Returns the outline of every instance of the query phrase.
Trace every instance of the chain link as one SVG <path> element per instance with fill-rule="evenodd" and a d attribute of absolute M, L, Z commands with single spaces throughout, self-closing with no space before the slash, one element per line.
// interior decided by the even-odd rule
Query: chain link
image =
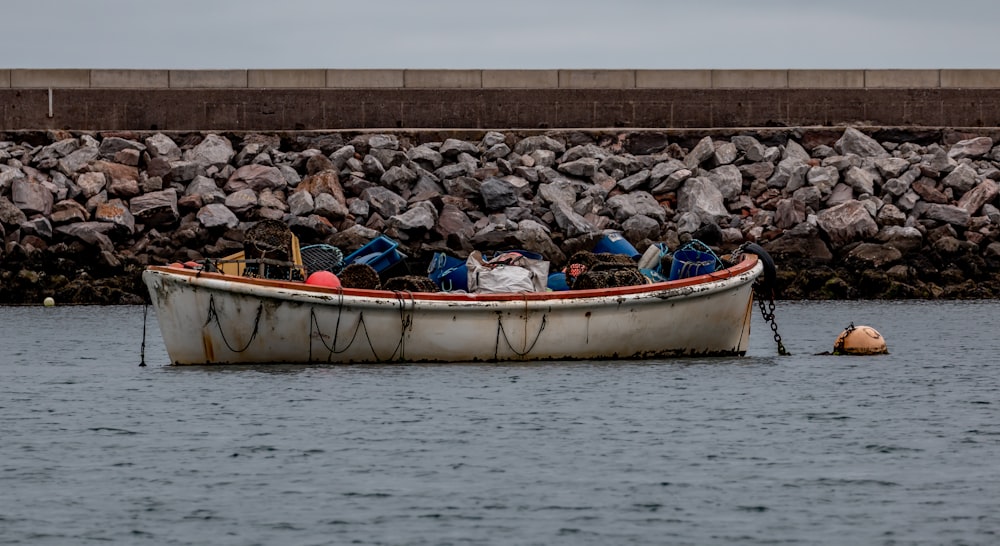
<path fill-rule="evenodd" d="M 768 322 L 773 333 L 773 337 L 778 347 L 778 354 L 782 356 L 786 356 L 790 355 L 782 343 L 782 339 L 779 333 L 774 314 L 775 306 L 773 298 L 769 298 L 769 303 L 765 303 L 763 295 L 758 290 L 758 304 L 764 320 Z"/>

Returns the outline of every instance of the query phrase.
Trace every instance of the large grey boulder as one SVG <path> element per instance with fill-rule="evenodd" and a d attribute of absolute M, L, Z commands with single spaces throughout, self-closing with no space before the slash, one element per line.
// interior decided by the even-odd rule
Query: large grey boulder
<path fill-rule="evenodd" d="M 385 219 L 399 214 L 406 209 L 407 203 L 405 199 L 388 189 L 376 186 L 364 190 L 360 197 L 369 203 L 372 209 Z"/>
<path fill-rule="evenodd" d="M 239 220 L 234 212 L 221 203 L 214 203 L 203 206 L 198 212 L 196 216 L 201 225 L 207 228 L 217 228 L 221 227 L 230 228 L 234 228 L 239 225 Z"/>
<path fill-rule="evenodd" d="M 725 206 L 723 194 L 714 183 L 704 178 L 692 178 L 687 180 L 678 192 L 678 211 L 694 213 L 700 218 L 703 224 L 716 223 L 722 218 L 728 216 L 728 211 Z"/>
<path fill-rule="evenodd" d="M 275 167 L 257 164 L 249 164 L 235 170 L 229 178 L 225 187 L 235 190 L 245 188 L 249 188 L 257 192 L 267 189 L 284 189 L 287 185 L 287 181 L 279 169 Z"/>
<path fill-rule="evenodd" d="M 559 154 L 564 153 L 566 149 L 563 143 L 553 138 L 546 135 L 539 135 L 524 138 L 515 144 L 513 153 L 520 155 L 524 155 L 529 154 L 539 149 L 546 150 Z"/>
<path fill-rule="evenodd" d="M 396 227 L 397 229 L 405 232 L 426 231 L 433 229 L 437 221 L 437 211 L 431 203 L 423 201 L 415 204 L 403 213 L 390 217 L 388 221 L 389 225 Z"/>
<path fill-rule="evenodd" d="M 349 213 L 349 208 L 338 200 L 331 194 L 324 193 L 317 195 L 314 199 L 313 213 L 329 219 L 338 220 L 345 218 Z"/>
<path fill-rule="evenodd" d="M 83 146 L 58 161 L 58 168 L 62 173 L 71 178 L 77 173 L 81 171 L 99 157 L 99 149 L 95 146 Z"/>
<path fill-rule="evenodd" d="M 952 172 L 942 179 L 942 184 L 946 187 L 950 187 L 962 193 L 966 192 L 976 185 L 978 178 L 978 174 L 974 168 L 964 163 L 957 166 Z"/>
<path fill-rule="evenodd" d="M 924 213 L 924 217 L 934 220 L 963 228 L 968 226 L 971 216 L 968 210 L 958 206 L 942 204 L 933 204 L 928 205 Z"/>
<path fill-rule="evenodd" d="M 644 215 L 662 222 L 666 221 L 666 212 L 649 192 L 637 191 L 629 194 L 624 194 L 613 196 L 607 200 L 607 206 L 612 210 L 615 220 L 621 223 L 634 216 L 639 215 Z M 711 184 L 709 181 L 705 184 Z"/>
<path fill-rule="evenodd" d="M 212 167 L 220 169 L 229 163 L 235 155 L 235 152 L 230 141 L 226 138 L 215 134 L 208 134 L 201 142 L 191 149 L 184 152 L 183 159 L 197 164 L 205 169 Z"/>
<path fill-rule="evenodd" d="M 314 208 L 314 199 L 311 193 L 307 191 L 297 191 L 288 196 L 287 202 L 290 214 L 294 216 L 304 216 L 312 213 Z M 360 200 L 356 201 L 365 202 Z"/>
<path fill-rule="evenodd" d="M 226 197 L 224 204 L 227 208 L 238 214 L 244 213 L 252 209 L 258 205 L 259 198 L 256 192 L 248 187 L 230 194 Z"/>
<path fill-rule="evenodd" d="M 837 152 L 841 154 L 855 154 L 862 157 L 888 157 L 890 154 L 874 139 L 866 135 L 860 131 L 852 127 L 848 127 L 840 139 L 835 142 L 834 147 Z"/>
<path fill-rule="evenodd" d="M 43 184 L 34 180 L 26 178 L 18 178 L 13 181 L 12 187 L 11 198 L 14 205 L 27 215 L 36 214 L 50 215 L 54 202 L 54 195 Z"/>
<path fill-rule="evenodd" d="M 818 227 L 825 233 L 833 247 L 839 248 L 851 242 L 867 239 L 875 235 L 878 231 L 878 226 L 861 201 L 853 200 L 847 202 L 819 212 L 817 216 Z"/>
<path fill-rule="evenodd" d="M 683 161 L 685 167 L 692 170 L 698 167 L 709 158 L 713 157 L 715 150 L 711 137 L 707 136 L 698 142 L 684 158 Z"/>
<path fill-rule="evenodd" d="M 560 201 L 552 202 L 551 210 L 557 225 L 562 232 L 568 237 L 577 237 L 597 232 L 598 230 L 594 224 L 575 212 L 570 205 Z"/>
<path fill-rule="evenodd" d="M 184 192 L 184 196 L 199 195 L 204 204 L 219 203 L 223 203 L 226 198 L 225 192 L 219 188 L 214 180 L 210 178 L 202 176 L 198 176 L 187 186 Z"/>
<path fill-rule="evenodd" d="M 168 161 L 180 160 L 182 154 L 181 150 L 171 138 L 161 133 L 158 133 L 145 139 L 144 142 L 147 152 L 152 159 L 158 158 L 162 158 Z"/>
<path fill-rule="evenodd" d="M 490 211 L 494 211 L 501 210 L 506 207 L 517 205 L 517 196 L 514 186 L 507 181 L 499 178 L 489 178 L 484 181 L 480 187 L 480 193 L 483 200 L 485 210 Z"/>
<path fill-rule="evenodd" d="M 24 212 L 8 199 L 5 197 L 0 196 L 0 223 L 13 226 L 19 225 L 27 220 L 27 217 Z"/>
<path fill-rule="evenodd" d="M 991 137 L 984 136 L 975 138 L 963 140 L 956 143 L 947 151 L 947 157 L 957 160 L 970 157 L 981 157 L 987 154 L 993 146 L 993 141 Z"/>
<path fill-rule="evenodd" d="M 734 199 L 740 195 L 742 191 L 742 185 L 743 179 L 742 174 L 736 166 L 726 164 L 711 170 L 708 174 L 708 178 L 718 189 L 726 201 Z"/>

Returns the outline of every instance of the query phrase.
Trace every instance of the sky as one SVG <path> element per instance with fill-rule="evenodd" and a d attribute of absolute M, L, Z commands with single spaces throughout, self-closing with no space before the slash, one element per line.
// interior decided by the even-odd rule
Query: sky
<path fill-rule="evenodd" d="M 420 69 L 874 69 L 1000 68 L 1000 0 L 692 0 L 684 2 L 665 0 L 350 0 L 9 0 L 0 11 L 3 45 L 0 49 L 0 68 L 195 69 L 363 68 Z"/>

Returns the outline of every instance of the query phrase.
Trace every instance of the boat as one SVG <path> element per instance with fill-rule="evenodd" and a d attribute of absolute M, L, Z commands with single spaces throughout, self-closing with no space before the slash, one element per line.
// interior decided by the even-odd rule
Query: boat
<path fill-rule="evenodd" d="M 143 273 L 170 361 L 176 365 L 284 363 L 370 363 L 481 362 L 649 358 L 745 355 L 749 341 L 755 282 L 765 272 L 773 279 L 773 264 L 761 249 L 762 255 L 742 251 L 718 270 L 686 278 L 625 287 L 516 293 L 406 292 L 309 285 L 298 281 L 248 277 L 202 268 L 150 266 Z"/>

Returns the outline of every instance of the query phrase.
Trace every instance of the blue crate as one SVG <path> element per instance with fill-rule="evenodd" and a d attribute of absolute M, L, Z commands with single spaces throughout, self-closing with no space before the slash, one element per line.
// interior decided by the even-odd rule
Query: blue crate
<path fill-rule="evenodd" d="M 400 262 L 407 257 L 404 253 L 398 251 L 397 248 L 399 243 L 383 235 L 380 235 L 356 251 L 344 258 L 344 264 L 347 265 L 354 263 L 367 264 L 378 272 L 381 272 Z"/>

